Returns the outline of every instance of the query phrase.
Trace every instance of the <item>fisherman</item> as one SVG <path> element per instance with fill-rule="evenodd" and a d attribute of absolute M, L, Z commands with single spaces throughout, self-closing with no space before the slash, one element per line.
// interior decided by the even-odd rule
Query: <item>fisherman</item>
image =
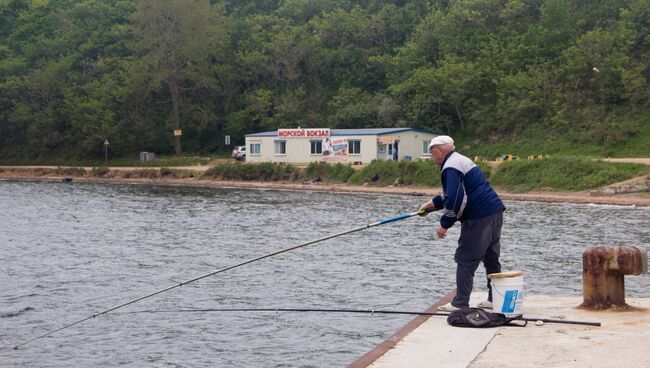
<path fill-rule="evenodd" d="M 432 160 L 441 167 L 441 180 L 443 195 L 438 195 L 420 206 L 420 210 L 444 209 L 436 233 L 439 238 L 445 238 L 447 232 L 458 220 L 462 224 L 454 259 L 457 264 L 456 273 L 456 295 L 451 302 L 437 309 L 445 311 L 451 311 L 469 307 L 470 295 L 472 291 L 474 275 L 479 263 L 483 262 L 487 274 L 502 272 L 499 260 L 501 229 L 505 207 L 501 200 L 478 167 L 472 160 L 456 152 L 453 139 L 445 135 L 433 137 L 429 144 Z M 479 308 L 492 309 L 492 291 L 489 278 L 487 279 L 488 293 L 488 300 L 478 303 Z"/>

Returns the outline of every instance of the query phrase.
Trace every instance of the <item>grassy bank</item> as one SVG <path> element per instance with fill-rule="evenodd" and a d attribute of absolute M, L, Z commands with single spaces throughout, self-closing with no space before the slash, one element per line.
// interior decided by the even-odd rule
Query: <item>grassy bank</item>
<path fill-rule="evenodd" d="M 505 162 L 499 165 L 490 180 L 493 185 L 514 192 L 526 192 L 534 190 L 577 191 L 595 188 L 629 179 L 638 176 L 650 174 L 650 167 L 646 165 L 623 163 L 610 163 L 577 157 L 563 156 L 540 160 L 526 160 Z"/>
<path fill-rule="evenodd" d="M 294 166 L 267 163 L 257 164 L 224 164 L 213 167 L 204 174 L 205 177 L 222 180 L 267 181 L 319 181 L 335 183 L 345 183 L 353 185 L 436 187 L 440 185 L 439 167 L 430 161 L 374 161 L 360 169 L 355 169 L 351 166 L 342 164 L 330 165 L 323 163 L 312 163 L 303 169 Z M 522 160 L 501 163 L 494 171 L 485 163 L 479 163 L 479 167 L 493 185 L 513 192 L 525 192 L 535 190 L 574 191 L 596 188 L 638 176 L 650 174 L 650 167 L 646 165 L 602 162 L 584 158 L 568 157 L 554 157 L 542 160 Z"/>
<path fill-rule="evenodd" d="M 289 164 L 275 164 L 271 163 L 247 164 L 237 162 L 235 163 L 222 164 L 211 168 L 204 173 L 204 177 L 225 180 L 262 181 L 325 181 L 337 183 L 345 183 L 356 171 L 349 165 L 345 165 L 338 163 L 334 165 L 330 165 L 322 162 L 318 163 L 310 163 L 306 168 L 302 169 Z"/>
<path fill-rule="evenodd" d="M 375 161 L 357 170 L 351 165 L 338 164 L 312 163 L 303 168 L 287 164 L 274 164 L 270 163 L 250 164 L 231 162 L 217 165 L 204 172 L 176 169 L 172 167 L 113 170 L 103 167 L 96 167 L 88 171 L 79 167 L 39 168 L 29 170 L 29 176 L 63 176 L 78 177 L 85 176 L 101 178 L 147 178 L 151 179 L 164 178 L 180 179 L 191 178 L 209 180 L 256 181 L 275 182 L 320 182 L 383 187 L 390 186 L 408 186 L 428 188 L 440 187 L 439 167 L 430 161 Z M 495 187 L 507 191 L 521 193 L 536 190 L 565 191 L 577 191 L 596 188 L 644 175 L 650 176 L 650 166 L 638 164 L 612 163 L 577 157 L 563 156 L 539 160 L 524 160 L 505 162 L 492 171 L 485 163 L 479 163 L 480 168 Z"/>
<path fill-rule="evenodd" d="M 439 186 L 439 170 L 430 161 L 417 161 L 413 162 L 405 161 L 398 162 L 392 161 L 375 161 L 358 170 L 349 165 L 339 163 L 332 165 L 323 162 L 311 163 L 305 168 L 301 169 L 291 165 L 265 163 L 257 164 L 243 164 L 239 163 L 219 165 L 206 171 L 205 176 L 223 180 L 242 180 L 249 181 L 253 180 L 270 181 L 319 181 L 335 183 L 346 183 L 356 185 L 374 185 L 378 186 L 399 185 L 432 186 Z"/>
<path fill-rule="evenodd" d="M 532 128 L 522 134 L 505 137 L 496 137 L 477 139 L 476 135 L 466 136 L 459 134 L 454 136 L 459 151 L 471 157 L 480 156 L 492 160 L 504 154 L 510 154 L 525 158 L 530 155 L 579 156 L 592 158 L 605 157 L 650 157 L 650 120 L 646 113 L 636 113 L 620 117 L 626 124 L 638 127 L 629 136 L 623 137 L 610 136 L 604 137 L 597 137 L 595 131 L 592 135 L 578 136 L 572 133 L 562 134 L 553 134 L 540 128 Z M 606 131 L 613 134 L 620 130 L 611 127 Z"/>

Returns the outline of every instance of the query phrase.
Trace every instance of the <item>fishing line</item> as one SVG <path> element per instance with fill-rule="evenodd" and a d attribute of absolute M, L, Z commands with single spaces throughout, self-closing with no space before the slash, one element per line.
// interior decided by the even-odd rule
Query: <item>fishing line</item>
<path fill-rule="evenodd" d="M 422 312 L 394 310 L 375 310 L 353 309 L 327 309 L 305 308 L 203 308 L 199 309 L 185 309 L 163 310 L 145 310 L 126 312 L 121 314 L 143 314 L 166 313 L 189 313 L 212 312 L 311 312 L 334 313 L 380 314 L 410 315 L 431 316 L 449 316 L 449 313 L 433 312 Z M 527 318 L 523 317 L 516 317 L 512 320 L 518 320 L 530 322 L 537 322 L 563 324 L 569 324 L 593 326 L 600 327 L 602 323 L 598 322 L 578 321 L 556 319 L 534 318 Z"/>
<path fill-rule="evenodd" d="M 76 321 L 65 325 L 59 328 L 38 336 L 14 346 L 13 350 L 18 348 L 34 341 L 51 335 L 55 333 L 74 326 L 89 320 L 143 300 L 171 290 L 200 280 L 211 276 L 271 257 L 294 250 L 323 241 L 373 227 L 386 224 L 416 216 L 422 216 L 430 212 L 436 211 L 437 209 L 421 210 L 365 225 L 352 229 L 306 242 L 302 244 L 287 248 L 255 258 L 224 268 L 209 273 L 192 279 L 151 293 L 137 298 Z"/>
<path fill-rule="evenodd" d="M 404 311 L 394 310 L 374 310 L 352 309 L 327 309 L 305 308 L 204 308 L 199 309 L 149 310 L 132 311 L 120 313 L 121 314 L 143 314 L 166 313 L 216 312 L 310 312 L 333 313 L 347 313 L 370 314 L 387 314 L 410 315 L 443 316 L 448 316 L 449 313 Z"/>

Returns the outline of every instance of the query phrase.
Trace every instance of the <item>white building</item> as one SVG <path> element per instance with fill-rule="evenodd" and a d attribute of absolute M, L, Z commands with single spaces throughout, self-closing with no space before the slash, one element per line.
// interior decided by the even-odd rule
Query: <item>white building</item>
<path fill-rule="evenodd" d="M 303 164 L 320 161 L 360 164 L 367 164 L 374 160 L 413 160 L 430 158 L 428 144 L 432 138 L 441 134 L 426 130 L 411 128 L 384 128 L 362 129 L 296 128 L 298 129 L 281 129 L 274 131 L 249 134 L 245 136 L 246 148 L 246 161 L 255 163 L 264 162 L 277 162 L 297 164 Z"/>

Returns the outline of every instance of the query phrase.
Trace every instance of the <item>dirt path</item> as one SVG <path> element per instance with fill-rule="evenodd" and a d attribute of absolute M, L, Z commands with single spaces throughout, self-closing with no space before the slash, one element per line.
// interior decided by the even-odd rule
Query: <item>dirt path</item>
<path fill-rule="evenodd" d="M 35 170 L 42 169 L 55 170 L 63 166 L 0 166 L 0 170 Z M 182 166 L 176 167 L 170 167 L 170 169 L 181 170 L 189 170 L 203 172 L 214 166 L 212 163 L 207 165 Z M 137 166 L 131 167 L 121 166 L 119 167 L 108 167 L 109 170 L 119 170 L 126 171 L 145 170 L 149 169 L 152 170 L 160 170 L 162 167 L 149 167 L 145 166 L 135 167 Z M 91 171 L 95 167 L 83 166 L 76 168 L 81 168 L 87 171 Z"/>
<path fill-rule="evenodd" d="M 650 158 L 606 158 L 601 160 L 609 162 L 628 163 L 636 163 L 641 164 L 650 165 Z"/>

